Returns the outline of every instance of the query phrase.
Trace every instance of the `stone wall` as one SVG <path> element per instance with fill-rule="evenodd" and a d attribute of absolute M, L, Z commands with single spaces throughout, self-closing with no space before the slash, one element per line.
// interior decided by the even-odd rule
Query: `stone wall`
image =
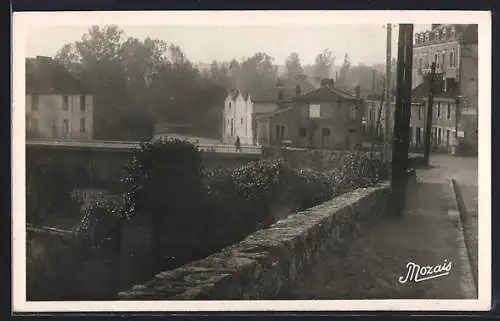
<path fill-rule="evenodd" d="M 205 300 L 256 299 L 281 299 L 299 278 L 318 262 L 323 255 L 335 255 L 335 250 L 342 249 L 354 238 L 375 222 L 381 215 L 385 215 L 389 190 L 388 185 L 384 184 L 376 187 L 365 188 L 344 194 L 320 205 L 298 213 L 293 214 L 265 229 L 253 233 L 237 244 L 227 247 L 220 252 L 173 270 L 160 273 L 147 283 L 135 286 L 118 294 L 118 298 L 124 300 L 188 300 L 192 299 Z"/>

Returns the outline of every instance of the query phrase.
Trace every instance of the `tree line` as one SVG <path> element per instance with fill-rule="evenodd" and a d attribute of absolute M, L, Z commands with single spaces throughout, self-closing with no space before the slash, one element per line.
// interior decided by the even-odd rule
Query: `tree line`
<path fill-rule="evenodd" d="M 199 70 L 186 56 L 178 45 L 161 40 L 147 37 L 143 40 L 127 36 L 117 25 L 91 26 L 80 40 L 65 44 L 57 53 L 55 58 L 86 85 L 96 98 L 98 103 L 107 107 L 98 109 L 104 118 L 114 110 L 121 116 L 115 126 L 106 126 L 109 130 L 120 131 L 141 117 L 148 117 L 156 122 L 188 123 L 194 126 L 195 134 L 218 137 L 221 107 L 227 90 L 233 88 L 251 92 L 275 86 L 278 77 L 294 78 L 298 75 L 305 74 L 312 78 L 337 78 L 339 85 L 350 87 L 355 83 L 371 89 L 372 85 L 372 68 L 367 66 L 352 66 L 347 53 L 338 72 L 334 74 L 335 58 L 330 50 L 325 49 L 318 54 L 313 65 L 303 66 L 298 53 L 291 53 L 285 63 L 284 74 L 280 75 L 274 58 L 264 52 L 258 52 L 248 58 L 239 61 L 235 59 L 227 62 L 213 61 L 208 69 Z"/>

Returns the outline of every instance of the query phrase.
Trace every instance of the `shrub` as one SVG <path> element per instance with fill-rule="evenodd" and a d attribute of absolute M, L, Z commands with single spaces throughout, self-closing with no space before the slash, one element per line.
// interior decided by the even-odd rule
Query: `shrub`
<path fill-rule="evenodd" d="M 274 223 L 275 219 L 273 209 L 281 207 L 288 208 L 292 211 L 299 211 L 319 204 L 345 192 L 361 187 L 366 187 L 388 178 L 387 165 L 378 160 L 371 160 L 367 154 L 346 154 L 338 167 L 326 172 L 290 168 L 283 160 L 253 162 L 234 170 L 212 170 L 205 173 L 206 196 L 203 207 L 204 223 L 205 228 L 203 234 L 204 244 L 212 244 L 213 249 L 234 243 L 248 234 L 260 228 Z"/>
<path fill-rule="evenodd" d="M 185 253 L 184 248 L 193 248 L 198 241 L 197 236 L 202 226 L 197 225 L 196 218 L 200 208 L 203 191 L 202 168 L 202 161 L 201 154 L 195 146 L 188 142 L 175 139 L 166 139 L 141 144 L 141 148 L 136 150 L 126 170 L 127 174 L 123 179 L 125 191 L 125 215 L 148 213 L 153 216 L 154 224 L 154 250 L 157 269 L 163 269 L 165 262 L 171 262 L 170 257 L 181 259 Z"/>

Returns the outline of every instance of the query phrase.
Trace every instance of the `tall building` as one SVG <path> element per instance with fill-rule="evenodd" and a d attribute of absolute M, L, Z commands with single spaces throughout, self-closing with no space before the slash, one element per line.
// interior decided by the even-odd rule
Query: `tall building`
<path fill-rule="evenodd" d="M 473 150 L 477 150 L 477 126 L 478 104 L 478 25 L 434 24 L 430 30 L 415 34 L 412 79 L 412 87 L 416 88 L 423 83 L 425 78 L 430 72 L 432 62 L 436 63 L 436 79 L 448 84 L 452 81 L 458 85 L 454 92 L 458 111 L 456 138 L 462 145 L 466 145 Z"/>

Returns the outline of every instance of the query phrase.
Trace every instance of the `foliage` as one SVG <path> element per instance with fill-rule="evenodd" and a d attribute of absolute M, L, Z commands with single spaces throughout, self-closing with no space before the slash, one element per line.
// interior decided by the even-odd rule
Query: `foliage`
<path fill-rule="evenodd" d="M 126 140 L 133 141 L 147 141 L 152 139 L 154 135 L 155 128 L 153 119 L 149 115 L 141 113 L 135 113 L 127 114 L 119 118 L 118 123 L 118 127 L 115 132 L 119 134 L 121 138 Z"/>
<path fill-rule="evenodd" d="M 301 64 L 300 59 L 298 53 L 294 53 L 296 52 L 290 54 L 285 63 L 286 72 L 286 76 L 290 79 L 295 79 L 295 77 L 304 74 L 304 70 Z"/>
<path fill-rule="evenodd" d="M 335 62 L 335 58 L 332 53 L 331 50 L 325 49 L 317 55 L 315 59 L 314 70 L 314 77 L 322 79 L 325 78 L 330 78 L 331 74 L 332 68 L 333 67 Z"/>
<path fill-rule="evenodd" d="M 154 246 L 156 265 L 158 269 L 164 268 L 164 262 L 170 257 L 181 255 L 182 251 L 192 242 L 196 240 L 196 236 L 202 227 L 196 224 L 196 217 L 200 211 L 200 202 L 203 193 L 202 176 L 202 163 L 201 154 L 195 146 L 188 142 L 175 139 L 166 139 L 141 144 L 141 148 L 135 152 L 133 158 L 126 169 L 127 173 L 123 180 L 125 192 L 124 199 L 124 210 L 126 216 L 148 213 L 152 215 L 154 224 Z"/>

